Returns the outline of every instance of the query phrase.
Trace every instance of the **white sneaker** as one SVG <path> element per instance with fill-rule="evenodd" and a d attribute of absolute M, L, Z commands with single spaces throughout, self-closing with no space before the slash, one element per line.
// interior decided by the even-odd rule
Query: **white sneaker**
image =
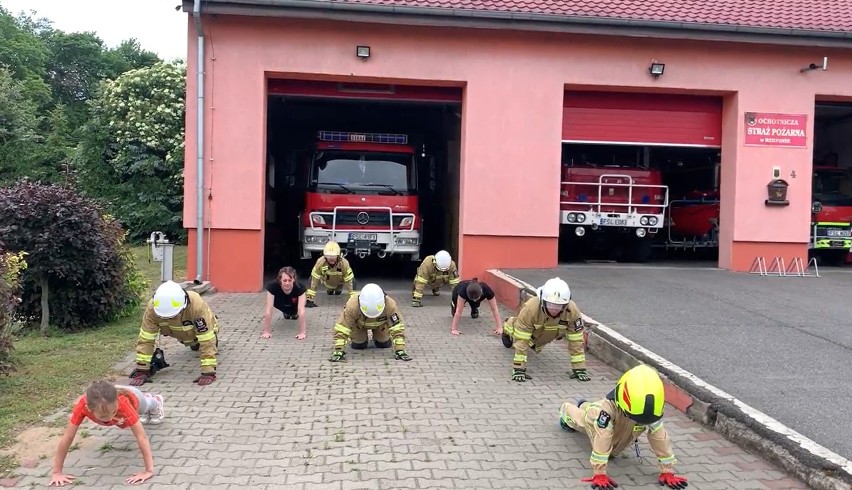
<path fill-rule="evenodd" d="M 149 415 L 146 411 L 146 413 L 139 414 L 139 422 L 143 424 L 148 424 L 149 422 Z"/>
<path fill-rule="evenodd" d="M 149 416 L 149 422 L 152 424 L 160 424 L 163 419 L 165 414 L 164 409 L 164 397 L 161 395 L 152 395 L 146 394 L 146 397 L 153 397 L 157 403 L 157 407 L 149 411 L 147 415 Z"/>

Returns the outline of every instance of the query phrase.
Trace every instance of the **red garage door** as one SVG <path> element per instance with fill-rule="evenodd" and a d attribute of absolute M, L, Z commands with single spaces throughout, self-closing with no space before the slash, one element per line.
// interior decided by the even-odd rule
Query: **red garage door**
<path fill-rule="evenodd" d="M 268 84 L 268 93 L 276 95 L 347 99 L 389 100 L 412 102 L 431 102 L 460 103 L 462 99 L 462 89 L 457 87 L 419 86 L 409 85 L 319 81 L 284 79 L 269 79 Z"/>
<path fill-rule="evenodd" d="M 611 143 L 676 146 L 721 147 L 722 100 L 717 97 L 657 94 L 566 91 L 564 99 L 563 124 L 563 142 L 574 143 Z"/>

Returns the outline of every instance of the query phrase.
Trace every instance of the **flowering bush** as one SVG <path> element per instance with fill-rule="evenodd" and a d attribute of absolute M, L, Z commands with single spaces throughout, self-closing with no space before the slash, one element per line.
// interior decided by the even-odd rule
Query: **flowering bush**
<path fill-rule="evenodd" d="M 20 302 L 20 289 L 19 280 L 20 272 L 26 268 L 27 264 L 24 258 L 27 253 L 5 251 L 4 246 L 0 242 L 0 374 L 4 374 L 13 369 L 10 358 L 10 354 L 13 347 L 12 343 L 14 331 L 14 313 Z"/>

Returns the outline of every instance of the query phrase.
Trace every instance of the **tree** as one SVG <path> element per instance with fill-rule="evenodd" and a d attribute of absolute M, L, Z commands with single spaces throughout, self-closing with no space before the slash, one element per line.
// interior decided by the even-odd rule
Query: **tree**
<path fill-rule="evenodd" d="M 24 259 L 26 254 L 22 252 L 13 253 L 5 250 L 4 244 L 0 241 L 0 374 L 4 374 L 14 369 L 9 355 L 12 349 L 14 318 L 15 311 L 20 301 L 20 290 L 19 277 L 22 270 L 26 269 L 27 265 Z"/>
<path fill-rule="evenodd" d="M 141 238 L 156 230 L 163 231 L 173 237 L 182 238 L 185 234 L 182 224 L 183 186 L 183 161 L 185 110 L 185 69 L 182 65 L 160 62 L 150 67 L 130 70 L 112 81 L 104 82 L 100 96 L 90 103 L 90 121 L 74 161 L 84 188 L 89 194 L 106 198 L 110 209 L 131 232 L 132 238 Z"/>
<path fill-rule="evenodd" d="M 104 214 L 99 204 L 70 188 L 24 181 L 0 189 L 0 233 L 10 250 L 27 252 L 27 268 L 21 276 L 23 302 L 16 315 L 24 322 L 33 323 L 39 318 L 42 333 L 46 334 L 50 324 L 69 331 L 98 326 L 127 312 L 138 305 L 146 285 L 137 271 L 124 241 L 126 233 L 112 217 Z"/>

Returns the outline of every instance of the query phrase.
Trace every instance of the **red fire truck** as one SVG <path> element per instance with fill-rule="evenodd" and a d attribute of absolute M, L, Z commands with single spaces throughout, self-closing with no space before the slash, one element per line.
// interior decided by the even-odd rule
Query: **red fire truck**
<path fill-rule="evenodd" d="M 818 257 L 821 262 L 834 265 L 847 261 L 852 247 L 852 182 L 849 172 L 835 166 L 816 165 L 813 169 L 812 192 L 812 206 L 809 248 L 811 257 Z M 668 229 L 666 246 L 670 248 L 686 248 L 690 249 L 715 248 L 719 246 L 718 238 L 720 205 L 718 190 L 689 192 L 683 199 L 672 200 L 666 225 Z"/>
<path fill-rule="evenodd" d="M 621 165 L 609 165 L 575 164 L 571 163 L 562 167 L 560 214 L 561 227 L 570 241 L 582 247 L 591 245 L 590 241 L 614 249 L 618 255 L 629 260 L 642 262 L 650 257 L 653 236 L 662 228 L 665 211 L 668 205 L 668 187 L 662 184 L 662 176 L 659 170 Z"/>
<path fill-rule="evenodd" d="M 309 166 L 305 208 L 302 213 L 301 239 L 303 260 L 320 256 L 326 242 L 333 239 L 340 244 L 343 254 L 363 258 L 374 255 L 381 259 L 391 256 L 420 260 L 421 233 L 417 189 L 417 163 L 414 149 L 406 134 L 347 132 L 320 130 Z"/>

